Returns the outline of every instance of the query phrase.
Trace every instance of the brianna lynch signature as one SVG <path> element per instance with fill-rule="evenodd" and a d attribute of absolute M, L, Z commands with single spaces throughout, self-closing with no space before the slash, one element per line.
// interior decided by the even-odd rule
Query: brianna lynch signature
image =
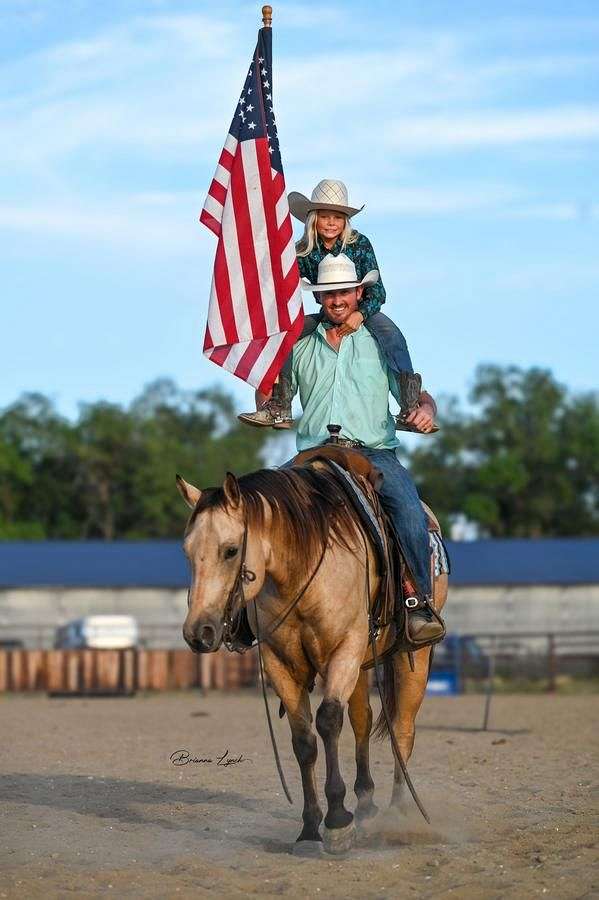
<path fill-rule="evenodd" d="M 176 766 L 182 766 L 190 764 L 214 764 L 218 766 L 226 767 L 239 764 L 245 762 L 252 762 L 252 760 L 245 757 L 241 753 L 237 756 L 230 756 L 227 748 L 221 756 L 213 757 L 198 757 L 192 756 L 188 750 L 182 749 L 172 753 L 169 758 L 172 764 Z"/>

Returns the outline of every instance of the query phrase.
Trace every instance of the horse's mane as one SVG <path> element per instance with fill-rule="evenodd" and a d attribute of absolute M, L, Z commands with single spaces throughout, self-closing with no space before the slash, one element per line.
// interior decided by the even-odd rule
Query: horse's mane
<path fill-rule="evenodd" d="M 312 559 L 320 552 L 330 538 L 347 547 L 349 538 L 354 528 L 351 516 L 346 507 L 343 496 L 333 479 L 309 467 L 294 467 L 278 469 L 262 469 L 240 477 L 238 481 L 248 527 L 263 527 L 265 514 L 264 501 L 269 505 L 272 515 L 272 528 L 292 546 L 301 551 L 307 559 Z M 227 501 L 222 487 L 204 489 L 188 523 L 187 532 L 191 529 L 196 518 L 206 509 L 226 509 Z"/>

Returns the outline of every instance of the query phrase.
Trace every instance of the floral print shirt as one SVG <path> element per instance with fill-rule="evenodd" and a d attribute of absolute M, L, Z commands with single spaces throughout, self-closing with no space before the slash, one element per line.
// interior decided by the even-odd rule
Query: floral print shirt
<path fill-rule="evenodd" d="M 297 258 L 300 275 L 317 284 L 318 267 L 322 259 L 329 253 L 335 256 L 342 252 L 353 261 L 356 268 L 358 280 L 362 279 L 369 271 L 379 268 L 371 243 L 365 235 L 357 232 L 357 240 L 351 244 L 347 244 L 343 251 L 341 239 L 337 239 L 330 251 L 317 239 L 315 246 L 307 256 Z M 380 310 L 386 299 L 386 293 L 380 276 L 376 283 L 365 288 L 363 295 L 358 307 L 365 320 Z"/>

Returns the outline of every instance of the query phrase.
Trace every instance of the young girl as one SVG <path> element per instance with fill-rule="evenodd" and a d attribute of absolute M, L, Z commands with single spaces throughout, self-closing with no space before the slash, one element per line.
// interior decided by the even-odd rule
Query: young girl
<path fill-rule="evenodd" d="M 372 246 L 368 238 L 351 227 L 350 218 L 364 209 L 349 206 L 346 186 L 341 181 L 323 180 L 315 187 L 310 199 L 297 192 L 289 193 L 289 211 L 305 225 L 303 237 L 295 244 L 300 275 L 314 284 L 318 281 L 318 265 L 327 254 L 337 255 L 342 252 L 354 262 L 358 280 L 362 279 L 369 271 L 379 268 Z M 404 336 L 394 323 L 379 311 L 387 298 L 380 276 L 378 281 L 365 289 L 357 311 L 353 313 L 345 324 L 342 334 L 354 333 L 363 323 L 374 337 L 389 368 L 399 380 L 400 371 L 413 371 L 409 354 Z M 241 414 L 238 418 L 249 425 L 288 428 L 292 424 L 291 407 L 291 353 L 273 389 L 272 397 L 255 413 Z M 319 313 L 306 315 L 302 338 L 314 331 L 321 320 L 326 329 L 329 323 Z"/>

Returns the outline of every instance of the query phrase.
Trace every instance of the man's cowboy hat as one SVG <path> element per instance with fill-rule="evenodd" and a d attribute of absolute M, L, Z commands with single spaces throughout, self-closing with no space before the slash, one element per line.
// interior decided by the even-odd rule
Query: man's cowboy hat
<path fill-rule="evenodd" d="M 340 212 L 350 217 L 361 211 L 364 207 L 357 208 L 349 206 L 347 188 L 343 182 L 334 180 L 324 179 L 314 188 L 310 199 L 298 192 L 291 192 L 288 196 L 289 207 L 291 214 L 304 223 L 309 213 L 314 210 L 327 210 Z"/>
<path fill-rule="evenodd" d="M 317 284 L 313 284 L 306 278 L 301 278 L 301 286 L 303 290 L 317 292 L 347 289 L 361 286 L 365 287 L 378 282 L 379 272 L 375 269 L 370 271 L 359 281 L 357 275 L 355 265 L 344 253 L 336 256 L 328 253 L 319 264 Z"/>

